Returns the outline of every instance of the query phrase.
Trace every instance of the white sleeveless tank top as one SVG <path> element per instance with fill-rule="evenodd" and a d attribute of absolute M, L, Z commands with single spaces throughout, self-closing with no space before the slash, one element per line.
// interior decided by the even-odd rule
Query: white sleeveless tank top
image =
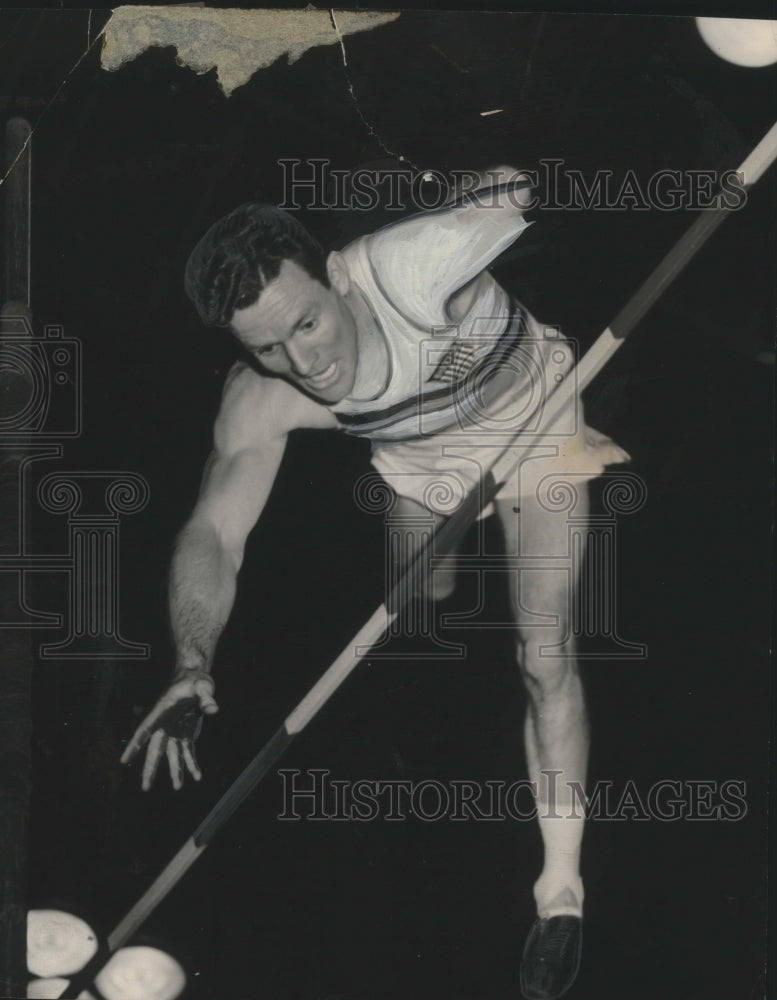
<path fill-rule="evenodd" d="M 493 279 L 483 283 L 479 295 L 464 320 L 455 325 L 445 313 L 449 297 L 478 274 L 529 226 L 515 210 L 470 203 L 415 215 L 353 242 L 341 252 L 356 294 L 360 294 L 372 317 L 372 331 L 360 331 L 359 356 L 355 384 L 349 396 L 330 407 L 344 432 L 378 441 L 409 440 L 455 427 L 468 418 L 474 385 L 479 397 L 490 376 L 515 347 L 525 332 L 524 312 Z"/>

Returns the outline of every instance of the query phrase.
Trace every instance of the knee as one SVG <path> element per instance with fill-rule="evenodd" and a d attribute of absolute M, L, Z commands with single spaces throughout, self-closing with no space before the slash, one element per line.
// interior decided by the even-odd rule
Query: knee
<path fill-rule="evenodd" d="M 578 682 L 578 671 L 572 642 L 551 649 L 543 648 L 542 644 L 535 640 L 518 639 L 516 646 L 516 660 L 524 684 L 530 697 L 536 701 L 543 701 L 563 693 Z"/>

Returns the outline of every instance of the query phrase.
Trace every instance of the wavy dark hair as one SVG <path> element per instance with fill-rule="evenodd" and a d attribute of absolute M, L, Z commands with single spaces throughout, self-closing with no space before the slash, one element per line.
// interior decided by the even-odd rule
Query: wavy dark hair
<path fill-rule="evenodd" d="M 185 268 L 184 286 L 203 323 L 212 327 L 229 327 L 234 311 L 254 304 L 267 284 L 277 277 L 283 260 L 290 259 L 303 268 L 312 278 L 329 288 L 325 252 L 321 246 L 294 217 L 273 206 L 259 203 L 247 203 L 238 207 L 211 226 L 192 251 Z"/>

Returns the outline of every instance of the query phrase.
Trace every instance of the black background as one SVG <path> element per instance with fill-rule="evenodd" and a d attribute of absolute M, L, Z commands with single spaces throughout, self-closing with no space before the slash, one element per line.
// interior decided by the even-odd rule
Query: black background
<path fill-rule="evenodd" d="M 58 323 L 84 343 L 84 432 L 46 470 L 132 470 L 150 482 L 151 504 L 121 524 L 122 633 L 152 646 L 150 663 L 50 662 L 36 669 L 31 903 L 77 910 L 102 934 L 113 926 L 382 597 L 382 523 L 353 506 L 352 483 L 369 468 L 367 448 L 337 434 L 295 434 L 271 501 L 249 544 L 236 610 L 221 644 L 216 671 L 221 714 L 208 722 L 199 746 L 204 782 L 174 796 L 163 780 L 149 795 L 139 792 L 139 773 L 118 767 L 121 748 L 171 668 L 164 593 L 171 541 L 193 504 L 232 347 L 222 335 L 201 328 L 183 293 L 181 275 L 190 247 L 212 220 L 244 199 L 282 200 L 280 157 L 329 157 L 339 169 L 389 163 L 394 152 L 418 167 L 448 170 L 505 162 L 533 168 L 542 157 L 560 157 L 582 173 L 735 168 L 773 122 L 777 69 L 742 70 L 712 56 L 687 18 L 405 12 L 394 24 L 345 39 L 352 102 L 338 45 L 311 50 L 290 67 L 283 58 L 225 99 L 211 73 L 198 78 L 167 51 L 153 49 L 116 73 L 102 72 L 95 46 L 69 74 L 87 45 L 88 12 L 50 9 L 1 13 L 3 111 L 26 116 L 34 124 L 33 303 L 37 324 Z M 619 523 L 619 629 L 624 638 L 648 643 L 648 661 L 589 663 L 584 667 L 594 732 L 591 777 L 646 788 L 659 779 L 745 781 L 748 815 L 736 823 L 591 822 L 585 839 L 586 939 L 583 969 L 570 997 L 754 998 L 763 996 L 771 521 L 772 367 L 757 359 L 773 347 L 776 176 L 772 170 L 691 264 L 587 394 L 589 420 L 627 447 L 649 491 L 646 507 Z M 147 923 L 140 937 L 177 955 L 191 977 L 185 998 L 513 998 L 541 854 L 534 824 L 279 822 L 282 783 L 272 777 Z M 520 728 L 524 700 L 505 634 L 462 633 L 466 662 L 379 661 L 357 673 L 292 749 L 285 766 L 329 768 L 334 777 L 512 779 L 524 775 Z M 519 254 L 494 273 L 541 318 L 588 345 L 692 220 L 688 212 L 539 212 Z M 322 241 L 334 248 L 388 220 L 381 211 L 300 214 Z M 60 551 L 66 531 L 54 518 L 39 518 L 35 547 Z M 37 582 L 40 607 L 61 609 L 62 580 Z M 465 582 L 446 610 L 460 610 L 475 598 Z M 92 13 L 92 39 L 107 15 Z"/>

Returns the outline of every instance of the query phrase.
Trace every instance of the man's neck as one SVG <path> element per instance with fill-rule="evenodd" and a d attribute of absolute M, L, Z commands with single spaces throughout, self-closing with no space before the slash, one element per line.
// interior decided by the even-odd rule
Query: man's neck
<path fill-rule="evenodd" d="M 363 294 L 357 285 L 352 281 L 346 302 L 355 322 L 357 337 L 358 360 L 355 382 L 349 398 L 361 400 L 371 400 L 380 395 L 385 389 L 390 377 L 390 358 L 385 337 Z"/>

